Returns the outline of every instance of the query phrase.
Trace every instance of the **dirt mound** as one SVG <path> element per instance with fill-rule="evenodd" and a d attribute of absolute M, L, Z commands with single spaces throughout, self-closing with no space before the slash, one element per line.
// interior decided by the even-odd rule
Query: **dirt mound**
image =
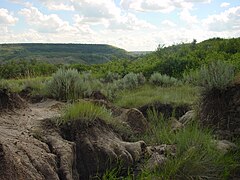
<path fill-rule="evenodd" d="M 16 108 L 18 109 L 21 108 L 25 108 L 27 105 L 25 101 L 16 93 L 12 93 L 10 92 L 6 89 L 0 89 L 0 111 L 8 110 L 12 110 Z"/>
<path fill-rule="evenodd" d="M 19 93 L 20 97 L 21 97 L 27 101 L 31 103 L 38 103 L 43 101 L 46 100 L 46 96 L 45 98 L 44 96 L 39 94 L 34 94 L 33 96 L 33 88 L 29 87 L 27 87 L 24 89 Z"/>
<path fill-rule="evenodd" d="M 189 105 L 180 105 L 164 104 L 160 102 L 156 102 L 154 103 L 148 104 L 138 108 L 143 114 L 146 118 L 148 110 L 155 110 L 159 113 L 157 114 L 161 114 L 165 117 L 163 118 L 168 118 L 173 116 L 178 119 L 182 116 L 188 111 L 191 109 Z"/>
<path fill-rule="evenodd" d="M 161 166 L 168 156 L 164 153 L 170 148 L 156 147 L 147 147 L 144 141 L 132 142 L 125 141 L 122 136 L 114 131 L 113 127 L 105 123 L 105 121 L 98 119 L 87 125 L 78 120 L 61 126 L 61 128 L 54 123 L 54 119 L 60 116 L 60 108 L 66 104 L 51 100 L 48 100 L 43 102 L 29 105 L 29 108 L 21 109 L 17 109 L 13 112 L 7 112 L 0 115 L 0 179 L 6 180 L 27 179 L 57 180 L 62 179 L 69 180 L 76 179 L 89 179 L 93 178 L 98 179 L 109 169 L 122 167 L 119 170 L 119 176 L 126 175 L 130 169 L 137 174 L 145 161 L 150 158 L 149 167 L 154 169 L 154 166 Z M 127 122 L 134 127 L 132 130 L 138 133 L 145 131 L 145 119 L 141 112 L 136 109 L 124 109 L 111 107 L 115 112 L 116 117 L 124 117 L 121 121 Z M 111 106 L 111 104 L 106 104 L 106 106 Z"/>
<path fill-rule="evenodd" d="M 111 111 L 113 117 L 114 117 L 125 123 L 127 123 L 130 128 L 135 134 L 142 133 L 146 131 L 148 127 L 148 123 L 147 120 L 142 113 L 142 112 L 135 108 L 127 109 L 119 107 L 116 106 L 109 102 L 104 100 L 100 100 L 86 99 L 86 100 L 104 107 Z"/>
<path fill-rule="evenodd" d="M 89 97 L 90 99 L 99 100 L 103 100 L 107 101 L 107 97 L 102 93 L 99 91 L 93 91 Z"/>
<path fill-rule="evenodd" d="M 89 179 L 97 175 L 100 176 L 108 169 L 118 167 L 120 164 L 123 168 L 121 173 L 127 173 L 127 170 L 142 158 L 146 149 L 146 145 L 143 141 L 135 142 L 127 142 L 123 141 L 121 137 L 114 132 L 104 121 L 98 119 L 91 124 L 87 126 L 83 124 L 77 124 L 75 123 L 69 126 L 62 127 L 63 134 L 68 140 L 76 143 L 77 169 L 81 179 Z"/>
<path fill-rule="evenodd" d="M 234 85 L 229 87 L 224 90 L 222 90 L 214 89 L 209 92 L 205 93 L 202 98 L 202 102 L 200 106 L 200 111 L 199 113 L 201 121 L 200 121 L 203 126 L 209 126 L 214 129 L 217 134 L 222 138 L 227 139 L 234 137 L 240 137 L 240 84 L 236 84 Z"/>

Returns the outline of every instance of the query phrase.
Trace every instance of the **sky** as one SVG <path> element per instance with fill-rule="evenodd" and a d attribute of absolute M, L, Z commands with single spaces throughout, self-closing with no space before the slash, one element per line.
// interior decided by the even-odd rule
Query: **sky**
<path fill-rule="evenodd" d="M 0 0 L 0 43 L 73 43 L 108 44 L 122 48 L 129 51 L 151 51 L 156 49 L 159 44 L 165 46 L 181 43 L 192 42 L 194 38 L 199 42 L 210 38 L 217 37 L 225 38 L 240 37 L 240 0 L 137 0 Z"/>

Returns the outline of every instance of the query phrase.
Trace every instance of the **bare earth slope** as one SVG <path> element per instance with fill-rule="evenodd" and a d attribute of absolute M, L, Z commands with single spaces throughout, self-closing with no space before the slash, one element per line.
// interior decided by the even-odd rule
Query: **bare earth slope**
<path fill-rule="evenodd" d="M 53 119 L 60 116 L 60 109 L 65 104 L 52 100 L 47 100 L 41 103 L 31 104 L 24 108 L 5 111 L 0 111 L 0 180 L 30 180 L 34 179 L 41 180 L 66 180 L 91 179 L 97 176 L 101 177 L 107 169 L 117 167 L 120 161 L 124 167 L 123 172 L 127 170 L 131 167 L 137 167 L 141 160 L 145 157 L 152 159 L 151 165 L 160 165 L 164 162 L 165 156 L 168 146 L 164 145 L 153 147 L 147 147 L 144 141 L 132 142 L 125 142 L 120 135 L 116 133 L 102 120 L 98 119 L 88 126 L 71 126 L 67 128 L 70 132 L 63 134 L 59 127 L 54 126 L 51 122 Z M 129 124 L 134 133 L 141 133 L 147 126 L 147 122 L 142 113 L 135 109 L 118 109 L 107 104 L 112 111 L 120 113 L 118 116 L 123 121 Z M 71 138 L 63 139 L 67 135 L 71 135 Z M 137 128 L 141 125 L 146 127 Z"/>
<path fill-rule="evenodd" d="M 52 118 L 60 115 L 55 107 L 59 105 L 59 102 L 54 101 L 50 100 L 43 103 L 32 105 L 26 108 L 3 113 L 0 118 L 0 179 L 9 179 L 7 180 L 16 179 L 49 179 L 53 180 L 59 178 L 58 172 L 57 155 L 53 154 L 49 146 L 36 138 L 38 132 L 41 125 L 41 121 L 45 119 Z M 63 141 L 64 141 L 60 136 L 59 138 Z"/>

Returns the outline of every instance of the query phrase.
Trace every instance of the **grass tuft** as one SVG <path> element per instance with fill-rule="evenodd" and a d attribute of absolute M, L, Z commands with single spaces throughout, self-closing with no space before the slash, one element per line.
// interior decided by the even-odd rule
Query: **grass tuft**
<path fill-rule="evenodd" d="M 112 120 L 111 112 L 104 107 L 102 106 L 97 105 L 87 101 L 82 101 L 75 103 L 66 108 L 65 112 L 63 116 L 63 123 L 66 123 L 70 121 L 80 121 L 83 123 L 88 124 L 92 122 L 98 118 L 103 120 L 110 121 L 111 118 Z"/>

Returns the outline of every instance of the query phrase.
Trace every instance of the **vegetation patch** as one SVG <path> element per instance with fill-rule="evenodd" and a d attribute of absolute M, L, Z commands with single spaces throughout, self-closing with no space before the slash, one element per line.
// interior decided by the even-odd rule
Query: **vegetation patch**
<path fill-rule="evenodd" d="M 156 178 L 167 179 L 228 179 L 233 171 L 239 166 L 238 158 L 239 152 L 232 152 L 225 154 L 217 149 L 216 141 L 215 140 L 212 131 L 208 129 L 203 129 L 198 125 L 196 121 L 189 124 L 184 128 L 176 132 L 172 131 L 171 126 L 168 121 L 161 116 L 160 117 L 156 111 L 148 111 L 148 118 L 150 125 L 149 131 L 138 138 L 142 139 L 148 144 L 154 145 L 157 144 L 172 144 L 176 145 L 176 155 L 169 155 L 167 160 L 164 165 L 156 168 L 153 172 L 143 168 L 141 173 L 139 174 L 137 178 L 142 179 L 154 179 Z"/>
<path fill-rule="evenodd" d="M 106 109 L 103 105 L 99 105 L 89 101 L 79 100 L 81 101 L 72 104 L 67 107 L 66 108 L 63 114 L 61 119 L 56 121 L 58 125 L 70 125 L 70 127 L 74 128 L 74 129 L 79 127 L 78 124 L 84 126 L 82 127 L 87 127 L 88 125 L 93 124 L 96 120 L 100 120 L 104 122 L 105 124 L 109 126 L 123 137 L 130 137 L 133 133 L 129 125 L 126 123 L 118 119 L 113 117 L 112 114 L 111 110 Z"/>
<path fill-rule="evenodd" d="M 47 90 L 50 96 L 51 96 L 57 99 L 58 100 L 71 100 L 80 98 L 82 95 L 83 82 L 80 77 L 80 75 L 77 70 L 69 69 L 67 70 L 63 69 L 59 69 L 53 76 L 53 78 L 48 82 L 47 86 Z"/>
<path fill-rule="evenodd" d="M 166 87 L 175 86 L 173 85 L 177 86 L 183 84 L 180 81 L 173 77 L 168 76 L 164 74 L 163 76 L 162 74 L 155 72 L 157 73 L 153 73 L 150 78 L 149 81 L 152 84 L 158 86 Z"/>
<path fill-rule="evenodd" d="M 127 108 L 140 107 L 144 105 L 153 103 L 157 101 L 158 101 L 164 104 L 174 104 L 178 105 L 183 104 L 191 104 L 195 103 L 198 97 L 199 92 L 198 88 L 189 86 L 167 87 L 166 88 L 162 87 L 158 87 L 147 85 L 145 85 L 133 90 L 124 90 L 123 92 L 119 92 L 115 101 L 114 102 L 116 105 Z"/>
<path fill-rule="evenodd" d="M 75 121 L 79 121 L 82 123 L 88 124 L 91 123 L 98 118 L 104 120 L 109 121 L 112 119 L 111 112 L 106 109 L 105 107 L 94 104 L 92 102 L 84 101 L 82 99 L 82 101 L 75 103 L 66 108 L 65 112 L 63 116 L 63 123 L 73 122 Z"/>

